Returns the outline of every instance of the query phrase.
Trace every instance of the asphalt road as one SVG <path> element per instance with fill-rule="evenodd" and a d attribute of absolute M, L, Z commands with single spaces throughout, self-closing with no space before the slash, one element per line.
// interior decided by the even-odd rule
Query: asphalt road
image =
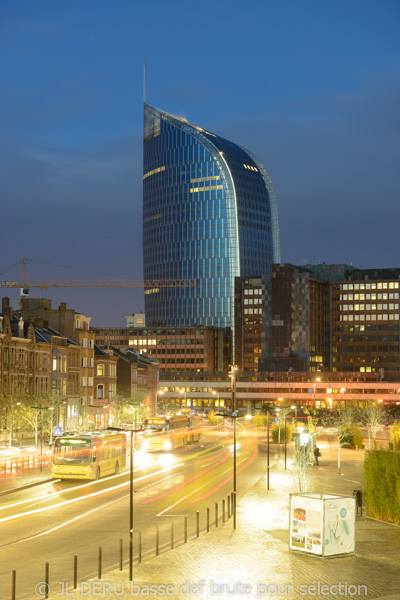
<path fill-rule="evenodd" d="M 0 497 L 0 590 L 9 590 L 12 570 L 17 572 L 17 600 L 36 598 L 34 585 L 44 580 L 45 563 L 49 563 L 50 578 L 54 593 L 56 581 L 72 581 L 74 556 L 78 556 L 78 577 L 86 579 L 97 574 L 99 546 L 101 547 L 103 569 L 118 568 L 120 552 L 120 540 L 123 540 L 124 560 L 128 559 L 130 490 L 129 481 L 129 467 L 122 474 L 87 483 L 66 481 L 48 483 Z M 138 531 L 142 532 L 142 557 L 155 553 L 156 527 L 159 528 L 160 547 L 171 544 L 171 523 L 173 522 L 175 544 L 183 542 L 185 517 L 187 517 L 189 539 L 196 535 L 196 512 L 199 511 L 200 529 L 205 529 L 207 521 L 207 508 L 210 508 L 210 524 L 214 527 L 215 503 L 219 502 L 219 517 L 223 516 L 221 500 L 229 495 L 233 486 L 233 459 L 232 432 L 208 431 L 200 442 L 177 450 L 172 454 L 148 453 L 135 453 L 133 491 L 134 557 L 138 550 Z M 258 453 L 258 438 L 238 427 L 237 462 L 237 482 L 238 496 L 256 482 L 265 468 L 265 453 Z"/>

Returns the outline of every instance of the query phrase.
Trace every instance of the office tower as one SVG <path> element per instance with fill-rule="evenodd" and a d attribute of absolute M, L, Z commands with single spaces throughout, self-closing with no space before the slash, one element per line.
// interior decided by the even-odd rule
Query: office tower
<path fill-rule="evenodd" d="M 254 276 L 270 272 L 272 264 L 280 261 L 278 212 L 274 189 L 269 176 L 263 165 L 252 153 L 237 145 L 202 128 L 145 104 L 144 109 L 143 233 L 144 279 L 195 279 L 196 287 L 154 288 L 145 291 L 145 309 L 147 325 L 172 327 L 197 325 L 234 328 L 234 281 L 236 276 Z"/>

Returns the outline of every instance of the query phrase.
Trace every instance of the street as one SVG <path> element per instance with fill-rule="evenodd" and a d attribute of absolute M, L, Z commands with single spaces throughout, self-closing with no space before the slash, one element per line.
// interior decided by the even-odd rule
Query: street
<path fill-rule="evenodd" d="M 129 467 L 122 473 L 93 482 L 55 481 L 0 497 L 0 524 L 2 532 L 0 550 L 0 589 L 9 589 L 12 569 L 17 571 L 18 599 L 31 598 L 36 582 L 43 579 L 45 563 L 49 562 L 52 581 L 62 581 L 72 577 L 74 555 L 78 556 L 79 577 L 87 579 L 97 573 L 98 549 L 102 547 L 102 563 L 104 569 L 116 568 L 119 563 L 120 540 L 123 539 L 124 559 L 128 558 L 129 524 Z M 196 512 L 199 511 L 199 527 L 205 529 L 207 508 L 210 507 L 210 523 L 215 520 L 215 502 L 219 503 L 219 518 L 222 519 L 222 499 L 227 497 L 232 490 L 233 463 L 232 458 L 232 432 L 209 431 L 199 443 L 178 449 L 172 454 L 135 452 L 133 491 L 134 553 L 136 557 L 138 532 L 142 532 L 142 558 L 155 552 L 156 527 L 159 528 L 160 548 L 171 543 L 171 525 L 173 521 L 175 544 L 182 543 L 184 535 L 184 520 L 187 516 L 188 539 L 196 535 Z M 237 469 L 240 492 L 253 484 L 260 475 L 256 439 L 239 433 L 237 448 Z M 226 501 L 225 512 L 229 509 Z"/>

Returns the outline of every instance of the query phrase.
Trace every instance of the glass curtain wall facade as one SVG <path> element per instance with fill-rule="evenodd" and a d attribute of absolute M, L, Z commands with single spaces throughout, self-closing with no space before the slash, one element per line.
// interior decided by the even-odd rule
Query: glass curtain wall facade
<path fill-rule="evenodd" d="M 187 122 L 145 104 L 144 111 L 143 229 L 144 279 L 195 279 L 196 287 L 158 288 L 145 290 L 145 305 L 146 321 L 149 326 L 189 326 L 198 325 L 234 328 L 234 279 L 239 275 L 253 276 L 270 272 L 272 263 L 280 262 L 279 223 L 276 199 L 273 185 L 262 163 L 251 153 L 237 145 Z"/>

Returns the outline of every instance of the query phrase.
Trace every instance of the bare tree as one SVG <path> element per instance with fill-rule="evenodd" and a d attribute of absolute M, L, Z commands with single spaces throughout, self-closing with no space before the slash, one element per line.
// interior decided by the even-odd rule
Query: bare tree
<path fill-rule="evenodd" d="M 381 407 L 374 402 L 375 401 L 369 400 L 362 414 L 363 421 L 367 428 L 368 434 L 368 449 L 371 450 L 371 436 L 376 441 L 376 434 L 379 427 L 383 422 L 383 412 Z"/>
<path fill-rule="evenodd" d="M 309 491 L 309 471 L 311 463 L 309 456 L 309 450 L 304 446 L 302 447 L 298 444 L 296 444 L 291 471 L 292 476 L 296 489 L 300 493 L 304 493 Z"/>
<path fill-rule="evenodd" d="M 351 405 L 345 405 L 345 406 L 337 410 L 333 417 L 334 421 L 334 424 L 337 428 L 338 452 L 338 474 L 342 473 L 341 472 L 341 448 L 343 447 L 350 446 L 352 437 L 352 433 L 350 429 L 354 422 L 355 415 L 355 411 Z"/>

